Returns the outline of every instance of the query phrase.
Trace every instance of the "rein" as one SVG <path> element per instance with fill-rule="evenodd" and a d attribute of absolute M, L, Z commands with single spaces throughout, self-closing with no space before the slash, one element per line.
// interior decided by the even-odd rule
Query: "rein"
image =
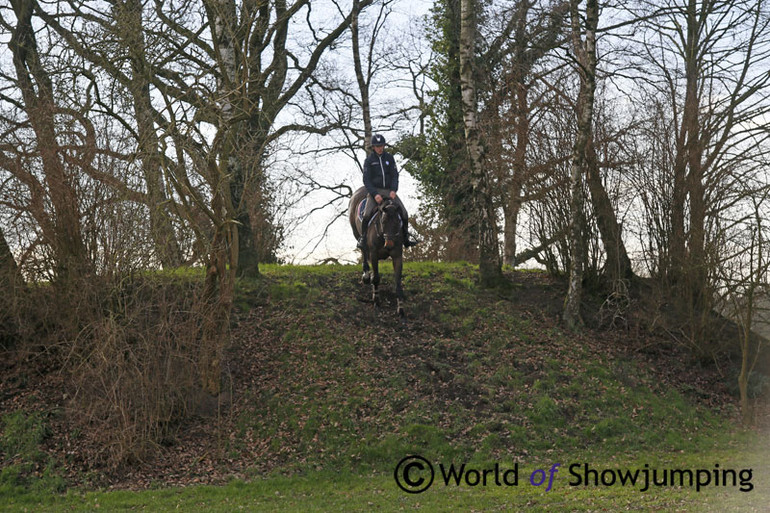
<path fill-rule="evenodd" d="M 400 217 L 396 212 L 396 215 L 399 220 L 399 228 L 395 234 L 385 234 L 384 220 L 386 216 L 384 211 L 387 206 L 393 205 L 392 201 L 384 202 L 378 206 L 378 210 L 379 218 L 376 223 L 376 230 L 378 238 L 384 238 L 384 247 L 388 249 L 394 248 L 395 240 L 401 236 L 401 222 Z"/>

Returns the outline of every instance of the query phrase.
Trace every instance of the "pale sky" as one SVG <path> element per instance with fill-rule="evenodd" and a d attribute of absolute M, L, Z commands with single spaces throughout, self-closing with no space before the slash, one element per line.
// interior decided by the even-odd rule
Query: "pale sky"
<path fill-rule="evenodd" d="M 359 260 L 360 252 L 355 248 L 356 244 L 346 216 L 336 220 L 325 237 L 321 237 L 326 226 L 342 211 L 347 212 L 347 202 L 315 213 L 301 222 L 286 240 L 280 256 L 290 263 L 301 264 L 313 264 L 328 258 L 335 258 L 344 263 L 353 263 Z M 354 190 L 363 185 L 361 173 L 347 155 L 340 155 L 315 159 L 314 164 L 317 168 L 316 180 L 328 184 L 343 182 Z M 400 0 L 394 4 L 394 12 L 388 19 L 387 29 L 401 32 L 412 23 L 428 13 L 433 4 L 431 0 Z M 400 171 L 398 193 L 411 216 L 417 212 L 419 205 L 417 194 L 417 181 L 403 169 L 405 162 L 396 154 L 396 161 Z M 324 204 L 331 196 L 320 193 L 316 193 L 305 199 L 289 213 L 289 218 L 300 218 L 313 207 Z M 386 139 L 391 142 L 398 136 L 395 132 L 385 132 Z M 357 158 L 361 164 L 366 157 L 362 150 Z M 379 132 L 375 119 L 374 131 Z M 314 252 L 309 252 L 318 244 Z"/>

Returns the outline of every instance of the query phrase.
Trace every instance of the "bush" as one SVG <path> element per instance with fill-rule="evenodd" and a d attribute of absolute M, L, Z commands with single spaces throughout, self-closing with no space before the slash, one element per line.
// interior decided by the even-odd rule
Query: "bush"
<path fill-rule="evenodd" d="M 142 460 L 173 439 L 174 430 L 187 413 L 190 399 L 194 393 L 198 374 L 196 367 L 198 325 L 193 306 L 196 289 L 194 284 L 182 282 L 164 282 L 150 275 L 125 280 L 107 294 L 103 313 L 82 330 L 72 344 L 67 363 L 76 387 L 75 401 L 72 406 L 80 419 L 84 433 L 89 434 L 106 450 L 106 465 L 114 468 L 124 463 Z"/>
<path fill-rule="evenodd" d="M 45 357 L 47 368 L 60 368 L 66 379 L 67 393 L 71 398 L 67 411 L 77 429 L 82 432 L 87 447 L 95 447 L 88 457 L 93 466 L 114 469 L 122 464 L 147 459 L 160 447 L 173 441 L 174 431 L 201 399 L 198 363 L 201 334 L 200 296 L 204 273 L 181 274 L 143 273 L 113 278 L 90 277 L 78 287 L 60 291 L 55 285 L 39 284 L 29 286 L 17 317 L 21 319 L 19 349 Z"/>

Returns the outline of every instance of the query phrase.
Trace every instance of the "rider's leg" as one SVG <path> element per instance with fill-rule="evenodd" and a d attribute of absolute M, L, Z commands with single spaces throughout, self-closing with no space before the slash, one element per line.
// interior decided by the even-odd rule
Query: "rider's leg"
<path fill-rule="evenodd" d="M 400 214 L 402 221 L 403 244 L 405 248 L 411 247 L 416 245 L 418 242 L 411 240 L 409 232 L 408 218 L 408 214 L 404 206 L 399 197 L 396 197 L 395 202 L 399 209 Z"/>
<path fill-rule="evenodd" d="M 357 244 L 357 248 L 363 251 L 366 246 L 366 236 L 367 228 L 373 214 L 375 206 L 375 200 L 371 195 L 367 195 L 366 200 L 366 204 L 361 225 L 361 233 Z"/>

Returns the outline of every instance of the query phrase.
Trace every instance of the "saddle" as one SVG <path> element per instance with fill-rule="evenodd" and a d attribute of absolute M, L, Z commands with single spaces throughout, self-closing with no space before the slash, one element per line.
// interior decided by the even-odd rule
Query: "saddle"
<path fill-rule="evenodd" d="M 357 210 L 357 218 L 360 224 L 362 223 L 368 200 L 368 197 L 364 197 L 364 198 L 359 204 Z M 379 215 L 379 211 L 375 210 L 369 221 L 367 227 L 372 225 L 372 223 L 376 220 Z"/>
<path fill-rule="evenodd" d="M 368 200 L 368 196 L 366 196 L 358 205 L 356 212 L 357 218 L 359 222 L 362 222 Z M 379 209 L 375 208 L 373 214 L 370 219 L 368 226 L 371 226 L 374 221 L 376 220 L 380 213 Z M 403 225 L 403 220 L 399 215 L 399 220 Z"/>

